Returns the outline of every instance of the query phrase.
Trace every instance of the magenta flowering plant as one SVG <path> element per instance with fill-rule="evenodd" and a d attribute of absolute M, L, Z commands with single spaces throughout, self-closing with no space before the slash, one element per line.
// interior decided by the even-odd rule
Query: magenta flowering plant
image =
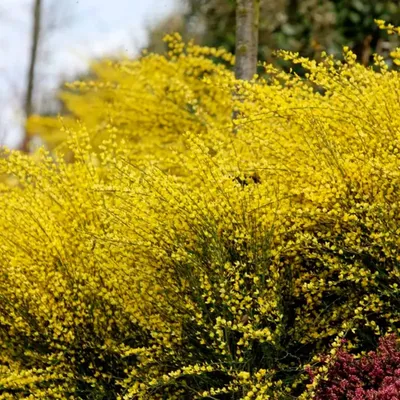
<path fill-rule="evenodd" d="M 315 400 L 396 400 L 400 399 L 400 347 L 398 343 L 396 335 L 392 334 L 380 339 L 377 350 L 370 352 L 361 358 L 357 358 L 342 348 L 339 349 L 335 357 L 335 361 L 330 365 L 326 380 L 320 380 L 316 390 Z M 315 379 L 315 374 L 313 370 L 308 369 L 311 379 Z M 328 363 L 328 358 L 324 358 L 322 363 Z"/>

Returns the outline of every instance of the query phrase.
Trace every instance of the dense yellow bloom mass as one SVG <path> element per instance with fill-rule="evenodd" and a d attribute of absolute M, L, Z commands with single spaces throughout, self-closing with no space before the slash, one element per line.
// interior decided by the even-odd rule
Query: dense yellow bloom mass
<path fill-rule="evenodd" d="M 228 122 L 230 118 L 227 107 L 229 107 L 224 91 L 219 88 L 217 83 L 205 85 L 202 78 L 208 77 L 215 81 L 218 75 L 227 73 L 225 65 L 231 65 L 234 57 L 225 51 L 190 45 L 185 47 L 178 37 L 167 38 L 170 42 L 170 51 L 168 57 L 155 54 L 150 54 L 136 61 L 128 60 L 115 63 L 103 61 L 93 65 L 93 71 L 98 77 L 97 81 L 77 82 L 68 85 L 68 89 L 61 93 L 60 97 L 70 114 L 62 121 L 49 117 L 32 117 L 28 123 L 28 129 L 33 134 L 39 132 L 48 145 L 52 147 L 64 142 L 69 134 L 59 128 L 67 125 L 76 130 L 76 120 L 83 121 L 86 127 L 91 130 L 93 145 L 98 146 L 106 139 L 110 137 L 110 130 L 117 130 L 117 139 L 124 138 L 131 154 L 136 160 L 152 156 L 157 157 L 173 144 L 181 150 L 183 133 L 190 130 L 200 133 L 206 131 L 216 123 Z M 219 66 L 213 63 L 212 58 L 218 58 L 225 63 Z"/>
<path fill-rule="evenodd" d="M 357 64 L 352 53 L 345 49 L 343 63 L 326 55 L 320 63 L 281 51 L 280 56 L 307 69 L 306 80 L 265 65 L 268 79 L 256 77 L 252 82 L 237 82 L 228 66 L 234 57 L 220 50 L 185 45 L 176 37 L 171 37 L 169 55 L 148 55 L 138 60 L 96 65 L 97 80 L 73 84 L 73 91 L 62 95 L 71 114 L 62 121 L 36 117 L 29 122 L 31 131 L 41 134 L 53 151 L 40 150 L 32 156 L 6 151 L 0 162 L 0 173 L 9 180 L 0 193 L 0 346 L 0 399 L 263 399 L 312 398 L 313 390 L 303 369 L 321 353 L 335 354 L 338 338 L 347 337 L 355 351 L 365 350 L 379 335 L 399 329 L 400 201 L 400 76 L 396 70 L 390 70 L 378 56 L 372 69 Z"/>

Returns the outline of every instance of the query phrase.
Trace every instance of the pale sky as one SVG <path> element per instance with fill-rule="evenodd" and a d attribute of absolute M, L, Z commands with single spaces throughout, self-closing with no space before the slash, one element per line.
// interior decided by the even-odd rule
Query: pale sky
<path fill-rule="evenodd" d="M 45 25 L 39 58 L 37 88 L 40 94 L 53 93 L 62 76 L 67 79 L 80 71 L 85 71 L 89 62 L 92 58 L 110 54 L 122 53 L 129 56 L 135 56 L 146 44 L 146 27 L 155 24 L 178 7 L 179 0 L 43 0 L 44 8 L 43 22 Z M 25 89 L 31 30 L 32 0 L 0 0 L 0 144 L 17 145 L 21 137 L 21 125 L 22 119 L 20 104 Z"/>

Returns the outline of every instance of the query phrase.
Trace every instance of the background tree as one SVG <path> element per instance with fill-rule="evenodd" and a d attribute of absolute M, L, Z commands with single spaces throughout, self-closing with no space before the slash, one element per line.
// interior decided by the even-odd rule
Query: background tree
<path fill-rule="evenodd" d="M 386 45 L 385 41 L 386 35 L 376 28 L 374 19 L 384 19 L 396 25 L 400 23 L 400 2 L 396 0 L 260 0 L 259 52 L 258 57 L 269 62 L 273 61 L 272 52 L 277 49 L 284 49 L 299 52 L 303 55 L 318 58 L 318 54 L 323 50 L 339 55 L 343 45 L 349 45 L 357 55 L 359 60 L 365 64 L 371 61 L 370 55 L 375 51 L 382 52 Z M 180 0 L 184 5 L 180 20 L 182 25 L 179 31 L 184 33 L 185 37 L 195 37 L 198 42 L 202 44 L 216 47 L 223 46 L 233 53 L 235 49 L 235 0 Z M 150 48 L 154 48 L 157 42 L 160 49 L 161 37 L 152 34 L 161 28 L 162 24 L 150 30 Z"/>
<path fill-rule="evenodd" d="M 256 72 L 257 68 L 258 42 L 259 19 L 260 5 L 260 0 L 238 0 L 236 7 L 236 39 L 235 52 L 236 56 L 235 69 L 235 74 L 238 79 L 250 80 Z"/>

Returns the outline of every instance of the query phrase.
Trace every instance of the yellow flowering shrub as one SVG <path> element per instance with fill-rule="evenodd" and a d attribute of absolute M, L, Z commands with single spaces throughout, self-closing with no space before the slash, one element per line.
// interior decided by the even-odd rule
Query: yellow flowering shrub
<path fill-rule="evenodd" d="M 382 333 L 399 331 L 400 199 L 400 76 L 377 56 L 374 67 L 366 68 L 356 63 L 353 54 L 345 47 L 343 63 L 327 55 L 319 63 L 282 50 L 280 56 L 307 69 L 306 80 L 265 65 L 268 79 L 255 78 L 252 82 L 238 82 L 226 64 L 234 58 L 222 51 L 182 44 L 178 38 L 171 38 L 171 52 L 165 56 L 150 55 L 138 60 L 98 66 L 99 80 L 73 85 L 80 90 L 64 95 L 72 115 L 61 121 L 36 118 L 29 123 L 48 140 L 53 153 L 43 149 L 31 156 L 5 150 L 0 162 L 0 172 L 14 180 L 0 192 L 0 347 L 0 399 L 239 399 L 248 400 L 312 398 L 315 386 L 328 372 L 322 366 L 312 385 L 304 368 L 317 363 L 320 352 L 334 357 L 342 337 L 348 338 L 347 347 L 357 353 L 370 349 Z"/>
<path fill-rule="evenodd" d="M 185 46 L 180 40 L 179 35 L 165 37 L 171 46 L 167 57 L 156 54 L 145 55 L 137 60 L 125 60 L 118 62 L 100 61 L 92 65 L 92 71 L 98 78 L 94 81 L 74 82 L 66 85 L 66 89 L 60 93 L 60 98 L 68 112 L 62 120 L 51 117 L 32 116 L 28 122 L 27 129 L 33 135 L 39 135 L 51 149 L 65 143 L 67 133 L 61 129 L 64 125 L 76 130 L 78 120 L 82 121 L 91 131 L 92 144 L 97 147 L 110 136 L 110 130 L 118 130 L 117 139 L 123 137 L 132 154 L 137 161 L 152 156 L 157 157 L 174 143 L 178 150 L 182 146 L 181 139 L 183 134 L 189 130 L 200 133 L 212 126 L 215 120 L 227 122 L 230 118 L 227 108 L 229 104 L 223 91 L 216 85 L 205 85 L 201 78 L 206 77 L 212 78 L 226 69 L 225 65 L 231 65 L 234 59 L 232 55 L 221 49 L 205 48 L 192 44 Z M 213 61 L 217 57 L 223 64 L 216 65 Z"/>

